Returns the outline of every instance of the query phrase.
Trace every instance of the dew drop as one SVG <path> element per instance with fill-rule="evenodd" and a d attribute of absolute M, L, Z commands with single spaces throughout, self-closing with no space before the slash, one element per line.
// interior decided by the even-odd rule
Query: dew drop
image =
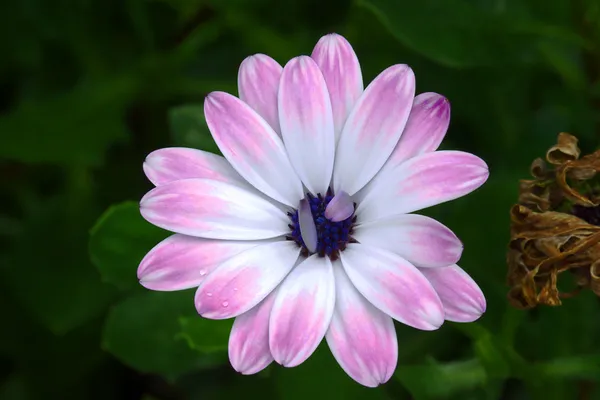
<path fill-rule="evenodd" d="M 226 301 L 225 300 L 222 304 L 223 307 L 228 307 L 229 303 Z"/>
<path fill-rule="evenodd" d="M 212 297 L 212 293 L 208 293 L 206 294 L 208 297 Z"/>
<path fill-rule="evenodd" d="M 205 271 L 207 270 L 202 270 L 198 273 L 200 273 L 200 276 L 205 276 L 207 272 Z"/>
<path fill-rule="evenodd" d="M 238 288 L 236 287 L 232 290 L 237 291 L 238 291 Z"/>

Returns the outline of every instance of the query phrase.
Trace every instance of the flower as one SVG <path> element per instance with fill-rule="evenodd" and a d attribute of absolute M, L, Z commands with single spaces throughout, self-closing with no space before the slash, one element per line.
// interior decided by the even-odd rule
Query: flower
<path fill-rule="evenodd" d="M 532 308 L 540 304 L 552 306 L 562 305 L 561 299 L 570 297 L 587 287 L 600 297 L 600 198 L 597 177 L 600 166 L 600 150 L 581 158 L 577 138 L 567 133 L 559 133 L 557 144 L 551 147 L 545 156 L 549 166 L 539 157 L 533 163 L 531 169 L 534 180 L 521 180 L 519 202 L 511 209 L 511 239 L 507 256 L 508 268 L 507 282 L 511 288 L 508 294 L 508 300 L 514 307 L 522 309 Z M 574 275 L 577 288 L 571 292 L 560 292 L 557 286 L 560 276 L 567 271 Z"/>
<path fill-rule="evenodd" d="M 484 183 L 488 176 L 487 164 L 474 155 L 457 151 L 435 151 L 446 133 L 450 116 L 449 102 L 439 94 L 425 93 L 415 96 L 414 72 L 406 65 L 389 66 L 364 90 L 359 62 L 350 44 L 336 33 L 321 37 L 311 56 L 299 56 L 282 67 L 268 55 L 253 55 L 242 62 L 238 75 L 239 98 L 223 92 L 209 93 L 204 104 L 206 122 L 224 158 L 198 150 L 179 148 L 158 149 L 147 157 L 143 170 L 156 187 L 141 199 L 141 214 L 151 223 L 177 233 L 153 248 L 140 264 L 138 274 L 141 284 L 152 290 L 175 290 L 198 287 L 194 301 L 200 316 L 212 319 L 236 318 L 230 335 L 229 356 L 234 369 L 246 375 L 258 372 L 274 361 L 289 368 L 304 362 L 325 338 L 336 360 L 353 379 L 366 386 L 376 386 L 389 380 L 397 364 L 397 342 L 393 319 L 421 330 L 436 330 L 445 320 L 465 322 L 477 319 L 485 310 L 485 298 L 476 283 L 456 263 L 462 254 L 462 244 L 452 231 L 435 220 L 412 212 L 466 195 Z"/>

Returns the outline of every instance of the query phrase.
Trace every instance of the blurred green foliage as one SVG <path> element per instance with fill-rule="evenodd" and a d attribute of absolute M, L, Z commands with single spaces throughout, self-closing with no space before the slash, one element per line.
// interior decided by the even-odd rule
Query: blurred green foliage
<path fill-rule="evenodd" d="M 231 399 L 242 397 L 285 399 L 327 398 L 332 399 L 600 399 L 600 301 L 587 292 L 561 306 L 524 312 L 511 309 L 505 300 L 505 250 L 509 231 L 508 209 L 516 199 L 519 178 L 527 177 L 530 160 L 542 155 L 561 130 L 578 135 L 585 151 L 596 149 L 600 136 L 600 3 L 596 0 L 328 0 L 70 0 L 5 0 L 0 7 L 0 309 L 4 318 L 0 332 L 0 398 L 9 400 L 64 399 Z M 248 54 L 267 53 L 283 64 L 294 55 L 308 54 L 319 37 L 332 30 L 348 37 L 361 61 L 365 83 L 390 64 L 409 63 L 416 73 L 418 92 L 433 91 L 446 95 L 452 103 L 452 123 L 443 147 L 467 150 L 484 158 L 492 168 L 489 182 L 471 196 L 430 209 L 428 213 L 451 227 L 466 245 L 461 264 L 480 284 L 488 299 L 488 311 L 478 323 L 466 325 L 447 323 L 437 332 L 421 332 L 398 325 L 400 362 L 394 379 L 379 389 L 363 389 L 344 374 L 324 345 L 304 365 L 290 370 L 273 365 L 253 378 L 236 375 L 228 365 L 226 350 L 230 321 L 205 321 L 196 317 L 191 292 L 151 293 L 136 284 L 137 263 L 166 233 L 149 225 L 138 215 L 137 202 L 150 187 L 140 168 L 147 152 L 173 144 L 217 151 L 201 115 L 202 98 L 213 89 L 236 93 L 237 67 Z"/>

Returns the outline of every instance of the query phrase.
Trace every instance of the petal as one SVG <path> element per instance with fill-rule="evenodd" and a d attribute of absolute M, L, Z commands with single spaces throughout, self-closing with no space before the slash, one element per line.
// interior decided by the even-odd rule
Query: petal
<path fill-rule="evenodd" d="M 235 370 L 245 375 L 255 374 L 267 367 L 273 360 L 269 347 L 269 319 L 277 289 L 270 294 L 259 304 L 236 318 L 233 325 L 229 339 L 229 345 L 228 349 L 230 362 Z"/>
<path fill-rule="evenodd" d="M 291 162 L 300 178 L 307 188 L 314 194 L 320 193 L 325 194 L 331 181 L 335 151 L 335 141 L 332 110 L 329 96 L 324 78 L 316 63 L 309 57 L 301 56 L 290 60 L 284 68 L 280 83 L 278 100 L 279 116 L 283 140 Z"/>
<path fill-rule="evenodd" d="M 272 355 L 277 362 L 286 367 L 294 367 L 306 360 L 314 351 L 325 335 L 333 312 L 335 300 L 335 287 L 331 261 L 327 258 L 320 257 L 313 255 L 297 266 L 293 270 L 280 287 L 277 294 L 270 319 L 269 343 Z"/>
<path fill-rule="evenodd" d="M 289 160 L 283 143 L 267 122 L 246 104 L 235 97 L 223 92 L 213 92 L 207 96 L 204 105 L 205 116 L 209 128 L 220 150 L 236 171 L 253 186 L 267 195 L 280 202 L 295 208 L 303 194 L 302 185 Z"/>
<path fill-rule="evenodd" d="M 464 196 L 478 188 L 487 180 L 489 173 L 488 168 L 484 161 L 471 154 L 458 151 L 439 151 L 420 155 L 405 162 L 397 167 L 373 184 L 358 205 L 356 213 L 359 220 L 364 222 L 394 215 L 413 212 Z"/>
<path fill-rule="evenodd" d="M 443 304 L 445 313 L 445 319 L 450 321 L 459 322 L 472 322 L 478 319 L 486 310 L 486 302 L 485 297 L 481 290 L 474 280 L 462 269 L 457 264 L 443 268 L 427 269 L 420 270 L 431 283 L 437 292 Z"/>
<path fill-rule="evenodd" d="M 325 80 L 331 101 L 335 132 L 336 143 L 338 141 L 347 118 L 363 91 L 363 83 L 361 70 L 359 61 L 351 45 L 344 37 L 334 33 L 323 36 L 316 45 L 311 56 L 319 67 L 323 74 Z"/>
<path fill-rule="evenodd" d="M 432 218 L 414 214 L 404 214 L 366 223 L 355 227 L 352 236 L 360 243 L 385 249 L 396 253 L 417 267 L 444 267 L 456 263 L 460 258 L 463 248 L 462 243 L 450 229 Z"/>
<path fill-rule="evenodd" d="M 354 203 L 351 197 L 345 192 L 341 191 L 334 196 L 331 200 L 327 206 L 325 210 L 325 217 L 334 222 L 338 222 L 343 221 L 350 217 L 354 212 Z"/>
<path fill-rule="evenodd" d="M 413 71 L 407 65 L 395 65 L 385 70 L 367 87 L 348 117 L 338 144 L 334 169 L 334 186 L 336 192 L 343 190 L 353 195 L 370 181 L 384 164 L 397 144 L 406 124 L 413 101 L 415 88 L 415 79 Z"/>
<path fill-rule="evenodd" d="M 144 257 L 139 266 L 137 274 L 141 284 L 148 289 L 162 291 L 172 291 L 198 287 L 204 278 L 226 260 L 241 252 L 263 243 L 259 241 L 229 241 L 205 239 L 176 234 L 164 240 L 157 245 Z"/>
<path fill-rule="evenodd" d="M 152 152 L 147 157 L 143 165 L 144 172 L 150 181 L 156 186 L 166 184 L 177 180 L 193 178 L 203 178 L 240 184 L 245 184 L 245 180 L 232 168 L 225 158 L 205 151 L 188 148 L 164 148 Z"/>
<path fill-rule="evenodd" d="M 386 163 L 383 170 L 396 167 L 406 160 L 421 154 L 431 152 L 437 150 L 447 131 L 450 120 L 450 102 L 444 97 L 435 93 L 423 93 L 415 97 L 407 124 L 401 137 L 390 157 Z"/>
<path fill-rule="evenodd" d="M 140 212 L 146 220 L 157 226 L 177 233 L 213 239 L 248 240 L 271 238 L 287 233 L 289 220 L 280 208 L 258 195 L 237 185 L 206 179 L 188 179 L 173 182 L 154 188 L 143 197 L 140 204 Z"/>
<path fill-rule="evenodd" d="M 240 99 L 246 103 L 260 115 L 273 129 L 276 133 L 280 132 L 278 112 L 277 109 L 277 96 L 280 78 L 283 69 L 280 64 L 270 57 L 263 54 L 256 54 L 246 58 L 241 64 L 238 73 L 238 89 Z"/>
<path fill-rule="evenodd" d="M 317 249 L 318 239 L 318 235 L 314 219 L 312 214 L 311 207 L 308 200 L 305 198 L 300 201 L 298 212 L 298 220 L 300 227 L 300 232 L 301 238 L 304 244 L 309 252 L 314 253 Z"/>
<path fill-rule="evenodd" d="M 249 249 L 226 261 L 203 281 L 196 293 L 195 302 L 198 313 L 205 318 L 216 319 L 223 319 L 235 317 L 244 313 L 259 303 L 280 283 L 293 267 L 300 250 L 293 241 L 277 241 Z"/>
<path fill-rule="evenodd" d="M 407 325 L 424 330 L 434 330 L 440 327 L 444 321 L 444 312 L 441 301 L 430 283 L 419 270 L 407 261 L 395 254 L 385 250 L 360 244 L 349 244 L 345 251 L 339 254 L 344 268 L 350 279 L 359 292 L 376 307 L 393 318 Z"/>
<path fill-rule="evenodd" d="M 334 266 L 336 293 L 335 309 L 326 338 L 328 344 L 334 356 L 340 365 L 348 375 L 361 384 L 370 387 L 375 387 L 388 381 L 396 368 L 398 353 L 396 333 L 392 319 L 369 303 L 355 288 L 338 262 Z"/>

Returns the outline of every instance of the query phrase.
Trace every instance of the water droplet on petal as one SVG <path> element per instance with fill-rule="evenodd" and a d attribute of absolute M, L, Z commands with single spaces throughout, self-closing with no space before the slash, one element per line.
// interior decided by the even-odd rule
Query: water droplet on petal
<path fill-rule="evenodd" d="M 206 294 L 208 297 L 212 297 L 212 293 L 208 293 Z"/>
<path fill-rule="evenodd" d="M 205 276 L 207 272 L 205 271 L 207 270 L 200 270 L 200 276 Z"/>
<path fill-rule="evenodd" d="M 223 307 L 228 307 L 229 303 L 226 301 L 225 300 L 222 304 Z"/>
<path fill-rule="evenodd" d="M 238 288 L 236 287 L 232 290 L 237 291 L 238 291 Z"/>

